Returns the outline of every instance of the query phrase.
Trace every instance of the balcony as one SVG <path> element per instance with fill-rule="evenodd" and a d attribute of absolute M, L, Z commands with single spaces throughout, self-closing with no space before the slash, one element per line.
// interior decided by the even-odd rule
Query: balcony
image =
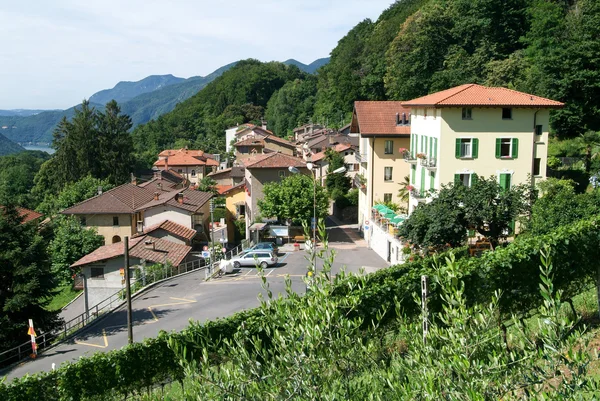
<path fill-rule="evenodd" d="M 428 191 L 427 191 L 423 189 L 413 188 L 410 192 L 411 197 L 412 197 L 417 200 L 423 200 L 427 198 L 428 196 Z"/>
<path fill-rule="evenodd" d="M 437 168 L 437 159 L 435 158 L 421 158 L 423 159 L 419 159 L 419 161 L 420 165 L 428 169 L 429 170 L 436 170 Z"/>
<path fill-rule="evenodd" d="M 356 174 L 353 179 L 353 185 L 357 188 L 361 189 L 362 191 L 366 191 L 366 179 L 360 174 Z"/>
<path fill-rule="evenodd" d="M 355 155 L 355 159 L 357 163 L 367 163 L 368 161 L 368 156 L 366 153 L 362 154 L 358 153 L 360 152 L 355 152 L 354 155 Z"/>
<path fill-rule="evenodd" d="M 417 163 L 417 159 L 415 156 L 408 152 L 406 152 L 403 157 L 405 162 L 413 164 L 415 164 Z"/>

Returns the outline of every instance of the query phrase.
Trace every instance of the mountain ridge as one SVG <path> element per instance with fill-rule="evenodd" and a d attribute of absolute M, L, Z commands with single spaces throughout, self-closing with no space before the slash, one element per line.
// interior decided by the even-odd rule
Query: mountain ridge
<path fill-rule="evenodd" d="M 24 148 L 5 137 L 1 132 L 0 135 L 0 156 L 4 156 L 10 154 L 17 153 L 25 150 Z"/>

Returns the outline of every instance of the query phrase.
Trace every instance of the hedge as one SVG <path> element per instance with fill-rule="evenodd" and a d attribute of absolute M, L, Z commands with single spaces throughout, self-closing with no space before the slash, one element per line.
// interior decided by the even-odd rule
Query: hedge
<path fill-rule="evenodd" d="M 169 345 L 187 349 L 190 359 L 208 343 L 217 344 L 232 337 L 242 327 L 248 336 L 260 336 L 267 347 L 269 343 L 260 308 L 237 313 L 230 317 L 200 324 L 194 323 L 180 333 L 161 333 L 158 337 L 106 353 L 96 353 L 91 357 L 63 365 L 55 371 L 16 379 L 10 384 L 0 383 L 0 399 L 13 400 L 69 400 L 94 399 L 128 394 L 165 381 L 182 379 L 183 371 Z M 592 282 L 600 256 L 600 237 L 599 218 L 587 219 L 566 227 L 560 227 L 552 233 L 538 237 L 521 236 L 509 245 L 484 254 L 479 258 L 468 258 L 466 249 L 452 250 L 463 273 L 469 303 L 488 302 L 495 290 L 500 289 L 503 294 L 500 300 L 501 312 L 507 315 L 527 311 L 541 303 L 538 287 L 539 280 L 540 250 L 547 245 L 551 246 L 555 288 L 563 290 L 566 297 L 575 295 Z M 333 289 L 333 296 L 345 297 L 352 296 L 358 297 L 361 306 L 356 313 L 365 319 L 365 324 L 369 324 L 384 304 L 390 306 L 385 317 L 390 320 L 395 317 L 394 299 L 398 299 L 404 315 L 412 316 L 420 313 L 419 307 L 414 301 L 413 294 L 420 292 L 420 276 L 433 274 L 433 258 L 427 258 L 381 270 L 365 277 L 362 287 L 360 278 L 350 276 Z M 439 309 L 441 302 L 436 295 L 437 283 L 430 283 L 429 309 L 434 312 Z M 283 298 L 272 301 L 270 307 L 277 308 L 280 302 L 289 302 Z M 306 299 L 301 297 L 296 300 L 299 310 Z M 439 258 L 443 259 L 450 254 L 442 254 Z"/>

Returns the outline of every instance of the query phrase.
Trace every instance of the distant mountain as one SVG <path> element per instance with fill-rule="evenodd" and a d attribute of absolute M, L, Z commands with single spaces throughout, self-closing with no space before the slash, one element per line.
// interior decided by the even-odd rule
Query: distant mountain
<path fill-rule="evenodd" d="M 137 96 L 128 101 L 118 104 L 121 106 L 122 112 L 131 116 L 134 126 L 148 121 L 174 109 L 176 104 L 191 97 L 210 82 L 237 63 L 235 62 L 221 67 L 205 77 L 192 77 L 187 79 L 175 78 L 182 80 L 178 83 L 174 83 Z M 73 116 L 75 107 L 80 107 L 78 105 L 66 110 L 48 111 L 26 117 L 14 115 L 10 116 L 0 116 L 0 127 L 4 126 L 9 127 L 3 132 L 6 137 L 15 142 L 24 143 L 51 143 L 53 130 L 64 115 L 69 119 Z M 91 100 L 91 106 L 103 110 L 105 103 L 97 103 Z M 102 99 L 105 95 L 95 96 L 112 90 L 97 92 L 90 99 Z M 115 88 L 119 87 L 118 83 Z"/>
<path fill-rule="evenodd" d="M 25 150 L 24 148 L 13 142 L 0 133 L 0 156 L 9 155 L 7 154 L 17 153 Z"/>
<path fill-rule="evenodd" d="M 294 59 L 290 59 L 283 62 L 284 64 L 289 65 L 294 65 L 304 72 L 312 74 L 316 72 L 317 69 L 325 65 L 329 62 L 330 58 L 321 58 L 314 61 L 308 65 L 302 63 Z"/>
<path fill-rule="evenodd" d="M 92 95 L 89 99 L 91 103 L 105 104 L 114 99 L 120 104 L 132 99 L 137 96 L 150 92 L 152 92 L 165 87 L 185 81 L 185 79 L 174 76 L 170 74 L 168 75 L 155 75 L 149 76 L 139 81 L 134 82 L 124 81 L 117 83 L 114 88 L 100 91 Z"/>
<path fill-rule="evenodd" d="M 49 110 L 44 110 L 24 109 L 16 109 L 12 110 L 0 110 L 0 116 L 29 116 L 38 114 L 42 112 L 48 111 Z"/>

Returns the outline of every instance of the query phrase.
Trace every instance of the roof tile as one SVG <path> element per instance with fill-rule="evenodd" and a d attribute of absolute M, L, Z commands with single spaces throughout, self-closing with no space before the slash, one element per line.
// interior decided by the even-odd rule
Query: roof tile
<path fill-rule="evenodd" d="M 410 124 L 397 124 L 397 114 L 401 119 L 404 114 L 408 119 L 410 115 L 410 109 L 403 106 L 401 101 L 355 101 L 354 107 L 361 136 L 378 135 L 401 136 L 410 135 Z"/>

